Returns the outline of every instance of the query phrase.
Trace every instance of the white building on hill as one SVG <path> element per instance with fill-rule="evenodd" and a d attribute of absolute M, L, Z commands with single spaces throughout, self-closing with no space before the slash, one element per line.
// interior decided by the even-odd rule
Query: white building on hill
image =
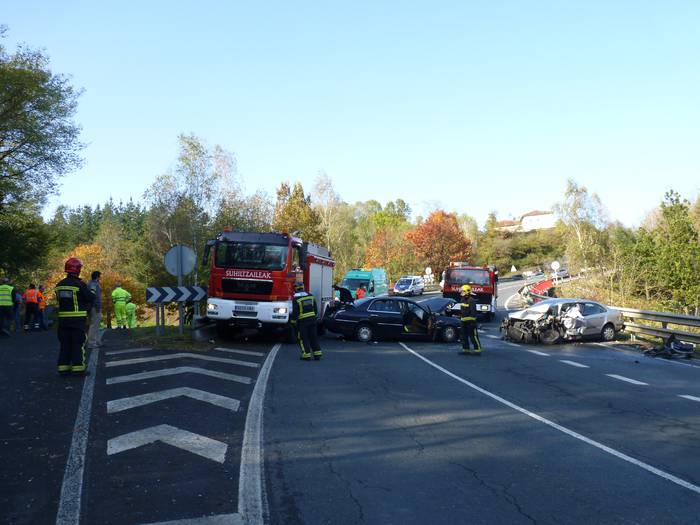
<path fill-rule="evenodd" d="M 525 214 L 518 220 L 504 220 L 497 223 L 496 229 L 500 231 L 517 232 L 526 232 L 554 228 L 557 221 L 556 217 L 552 211 L 545 211 L 535 210 Z"/>

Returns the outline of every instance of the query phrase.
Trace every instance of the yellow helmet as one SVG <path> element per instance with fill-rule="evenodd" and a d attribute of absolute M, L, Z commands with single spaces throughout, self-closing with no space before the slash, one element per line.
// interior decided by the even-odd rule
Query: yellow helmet
<path fill-rule="evenodd" d="M 469 295 L 471 292 L 471 286 L 466 284 L 461 287 L 461 295 Z"/>

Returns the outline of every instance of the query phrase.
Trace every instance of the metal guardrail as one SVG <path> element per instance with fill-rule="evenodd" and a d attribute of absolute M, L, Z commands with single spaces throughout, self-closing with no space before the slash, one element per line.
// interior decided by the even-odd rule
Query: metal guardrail
<path fill-rule="evenodd" d="M 642 310 L 620 307 L 613 307 L 621 312 L 624 319 L 624 329 L 632 334 L 633 340 L 636 334 L 643 334 L 666 339 L 672 336 L 681 341 L 685 341 L 700 344 L 700 332 L 696 333 L 675 329 L 669 329 L 667 325 L 671 324 L 676 326 L 700 328 L 700 317 L 691 316 L 680 314 Z M 645 325 L 634 322 L 636 320 L 658 322 L 662 326 L 653 326 Z"/>
<path fill-rule="evenodd" d="M 622 313 L 624 330 L 631 334 L 632 340 L 636 339 L 636 334 L 642 334 L 660 338 L 665 340 L 672 336 L 678 340 L 700 344 L 700 332 L 696 333 L 678 329 L 669 329 L 668 325 L 685 327 L 700 328 L 700 317 L 665 312 L 649 311 L 623 307 L 611 306 Z M 519 292 L 530 305 L 532 298 L 543 300 L 550 297 L 535 294 L 529 291 L 529 286 L 525 286 Z M 652 326 L 638 323 L 634 321 L 658 322 L 662 326 Z"/>

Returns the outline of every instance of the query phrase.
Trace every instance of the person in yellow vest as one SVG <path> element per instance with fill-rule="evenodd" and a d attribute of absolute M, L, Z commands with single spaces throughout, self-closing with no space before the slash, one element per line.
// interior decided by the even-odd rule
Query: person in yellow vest
<path fill-rule="evenodd" d="M 131 294 L 122 288 L 120 283 L 116 283 L 116 287 L 112 292 L 111 296 L 114 307 L 115 318 L 116 325 L 114 329 L 127 329 L 126 305 L 131 299 Z"/>
<path fill-rule="evenodd" d="M 291 319 L 291 323 L 295 330 L 297 339 L 301 352 L 301 360 L 309 360 L 313 357 L 316 360 L 320 360 L 322 356 L 322 352 L 318 341 L 317 332 L 317 318 L 318 310 L 315 297 L 311 294 L 304 291 L 304 284 L 298 281 L 295 285 L 295 293 L 292 300 L 293 304 Z"/>
<path fill-rule="evenodd" d="M 136 327 L 136 306 L 133 302 L 129 301 L 125 306 L 125 312 L 127 325 L 130 329 Z"/>
<path fill-rule="evenodd" d="M 13 293 L 14 288 L 10 283 L 8 278 L 4 277 L 0 281 L 0 335 L 5 336 L 10 336 L 9 328 L 13 317 Z M 5 326 L 7 321 L 7 329 Z"/>
<path fill-rule="evenodd" d="M 477 303 L 476 296 L 472 293 L 470 285 L 463 285 L 460 292 L 461 298 L 460 310 L 461 330 L 461 337 L 462 349 L 461 353 L 480 356 L 482 351 L 477 329 Z M 470 340 L 474 348 L 470 352 Z"/>

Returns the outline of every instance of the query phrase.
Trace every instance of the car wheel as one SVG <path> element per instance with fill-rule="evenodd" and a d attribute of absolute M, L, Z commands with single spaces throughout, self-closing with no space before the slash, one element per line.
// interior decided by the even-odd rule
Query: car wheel
<path fill-rule="evenodd" d="M 458 335 L 455 327 L 449 326 L 443 328 L 441 335 L 442 340 L 446 343 L 451 343 L 456 340 Z"/>
<path fill-rule="evenodd" d="M 558 343 L 560 339 L 560 334 L 558 330 L 552 330 L 546 330 L 540 334 L 540 340 L 543 344 L 548 345 L 552 345 Z"/>
<path fill-rule="evenodd" d="M 358 341 L 367 343 L 372 341 L 373 337 L 373 330 L 371 325 L 365 323 L 358 326 L 356 330 L 355 335 Z"/>
<path fill-rule="evenodd" d="M 616 331 L 615 333 L 614 325 L 608 322 L 603 328 L 601 332 L 601 339 L 606 342 L 614 341 L 616 336 Z"/>

